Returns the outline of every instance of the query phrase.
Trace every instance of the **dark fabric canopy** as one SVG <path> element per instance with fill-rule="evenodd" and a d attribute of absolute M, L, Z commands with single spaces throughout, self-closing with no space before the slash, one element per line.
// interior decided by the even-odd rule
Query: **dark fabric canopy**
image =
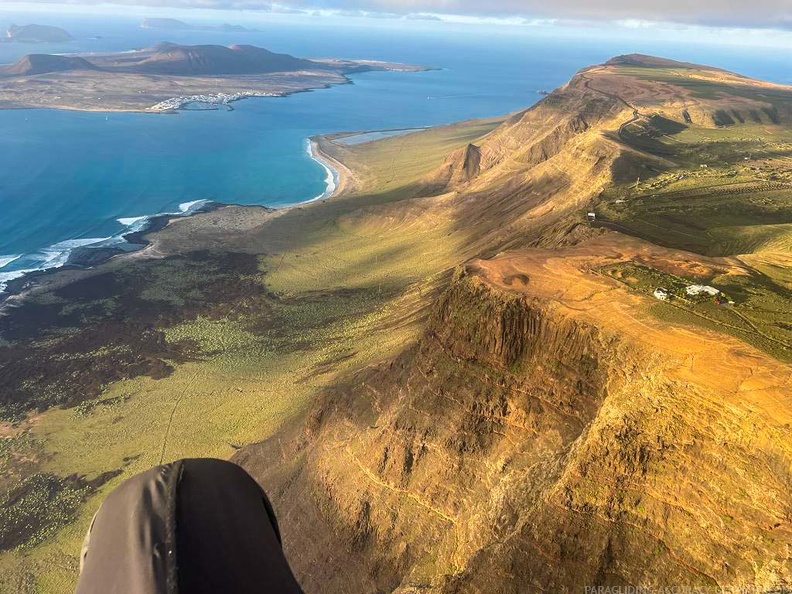
<path fill-rule="evenodd" d="M 302 594 L 282 551 L 277 523 L 269 501 L 261 488 L 243 469 L 229 462 L 211 459 L 187 459 L 157 467 L 126 480 L 109 495 L 96 514 L 86 537 L 81 560 L 81 571 L 76 594 L 201 594 L 217 593 L 264 594 Z"/>

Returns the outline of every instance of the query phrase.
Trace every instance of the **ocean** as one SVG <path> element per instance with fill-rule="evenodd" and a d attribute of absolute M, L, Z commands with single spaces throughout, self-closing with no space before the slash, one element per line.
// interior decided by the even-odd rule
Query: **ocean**
<path fill-rule="evenodd" d="M 0 292 L 5 282 L 29 271 L 62 266 L 76 246 L 122 245 L 121 234 L 142 227 L 149 216 L 161 213 L 190 213 L 208 201 L 278 207 L 305 201 L 324 194 L 333 178 L 306 150 L 309 136 L 340 131 L 367 131 L 430 126 L 515 112 L 541 99 L 540 91 L 550 90 L 566 82 L 578 69 L 624 53 L 638 52 L 715 65 L 756 77 L 790 84 L 790 74 L 783 56 L 766 50 L 645 41 L 638 39 L 608 40 L 503 29 L 453 26 L 369 26 L 283 19 L 255 24 L 261 33 L 238 33 L 144 30 L 137 19 L 44 19 L 41 15 L 21 21 L 63 25 L 79 39 L 69 44 L 47 45 L 0 44 L 0 63 L 8 63 L 29 52 L 125 51 L 167 40 L 180 43 L 248 43 L 303 57 L 367 58 L 433 66 L 438 69 L 420 73 L 378 72 L 353 75 L 353 83 L 287 97 L 250 99 L 235 103 L 233 109 L 183 111 L 174 115 L 72 112 L 52 110 L 0 110 Z M 18 21 L 27 15 L 7 15 L 7 22 Z"/>

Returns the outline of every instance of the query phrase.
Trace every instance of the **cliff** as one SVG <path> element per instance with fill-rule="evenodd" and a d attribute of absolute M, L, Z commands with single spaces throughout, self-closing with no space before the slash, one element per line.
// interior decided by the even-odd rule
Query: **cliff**
<path fill-rule="evenodd" d="M 666 586 L 741 587 L 778 592 L 792 585 L 792 467 L 790 377 L 788 366 L 709 326 L 695 328 L 675 310 L 652 310 L 653 300 L 602 274 L 603 265 L 630 263 L 690 276 L 738 277 L 753 274 L 734 261 L 713 260 L 607 232 L 582 220 L 606 192 L 678 169 L 697 172 L 700 144 L 687 145 L 673 137 L 690 127 L 706 131 L 749 123 L 717 121 L 721 109 L 733 114 L 762 113 L 756 121 L 782 130 L 792 97 L 790 88 L 749 80 L 724 71 L 633 55 L 581 71 L 565 86 L 476 141 L 452 152 L 441 166 L 422 180 L 427 193 L 422 207 L 451 210 L 463 242 L 459 259 L 467 260 L 434 303 L 420 339 L 391 360 L 348 374 L 320 395 L 307 418 L 235 456 L 271 494 L 282 521 L 287 553 L 306 592 L 580 592 L 587 586 Z"/>
<path fill-rule="evenodd" d="M 729 404 L 702 383 L 684 384 L 672 373 L 674 358 L 590 324 L 557 303 L 494 287 L 474 265 L 459 273 L 437 302 L 422 339 L 392 362 L 358 373 L 320 398 L 304 426 L 242 451 L 236 459 L 256 476 L 272 496 L 281 517 L 287 553 L 306 592 L 483 592 L 580 591 L 586 586 L 739 585 L 770 589 L 792 584 L 792 570 L 785 551 L 790 542 L 790 449 L 783 426 L 758 413 L 746 419 L 747 407 Z M 530 278 L 508 278 L 510 284 L 530 286 Z M 751 438 L 744 431 L 747 423 L 753 427 Z"/>

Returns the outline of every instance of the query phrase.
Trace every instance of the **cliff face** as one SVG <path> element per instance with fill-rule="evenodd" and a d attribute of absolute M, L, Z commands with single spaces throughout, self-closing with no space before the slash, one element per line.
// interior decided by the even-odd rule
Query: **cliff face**
<path fill-rule="evenodd" d="M 584 430 L 601 406 L 610 372 L 600 363 L 602 340 L 594 329 L 555 317 L 543 304 L 495 293 L 472 277 L 463 275 L 440 297 L 423 339 L 390 364 L 361 373 L 323 399 L 312 412 L 309 423 L 292 451 L 277 452 L 278 444 L 269 441 L 245 452 L 240 458 L 272 492 L 282 518 L 290 556 L 304 584 L 320 584 L 329 567 L 317 567 L 314 546 L 318 525 L 331 526 L 335 537 L 321 547 L 333 551 L 329 572 L 337 578 L 315 591 L 369 591 L 372 579 L 384 592 L 401 587 L 443 586 L 447 578 L 466 568 L 479 552 L 514 530 L 525 501 L 536 500 L 561 469 L 557 461 Z M 270 466 L 274 455 L 280 460 L 275 469 Z M 289 460 L 303 462 L 291 470 Z"/>
<path fill-rule="evenodd" d="M 642 242 L 624 251 L 606 237 L 583 243 L 600 232 L 582 222 L 586 207 L 613 182 L 657 173 L 676 164 L 639 143 L 625 129 L 662 124 L 667 135 L 686 128 L 684 110 L 712 114 L 727 100 L 716 93 L 706 97 L 684 90 L 690 76 L 717 85 L 746 85 L 737 75 L 701 67 L 668 84 L 651 83 L 649 74 L 619 68 L 687 70 L 687 65 L 632 56 L 624 63 L 586 69 L 530 110 L 517 114 L 483 139 L 452 154 L 430 180 L 441 193 L 438 201 L 452 209 L 467 240 L 463 257 L 487 257 L 507 249 L 522 249 L 465 265 L 435 302 L 421 338 L 392 361 L 355 372 L 321 395 L 309 416 L 270 440 L 241 450 L 236 457 L 269 492 L 281 519 L 288 556 L 307 592 L 581 592 L 585 586 L 741 586 L 770 591 L 792 587 L 792 408 L 784 395 L 790 384 L 789 369 L 725 337 L 647 321 L 643 299 L 604 281 L 596 271 L 606 262 L 645 258 L 656 247 Z M 762 104 L 762 91 L 738 89 L 739 107 Z M 579 243 L 580 253 L 559 253 L 559 247 Z M 657 119 L 675 114 L 674 126 Z M 665 253 L 665 261 L 688 257 Z"/>
<path fill-rule="evenodd" d="M 487 592 L 578 591 L 589 585 L 748 585 L 769 588 L 792 584 L 792 564 L 789 558 L 792 474 L 783 430 L 753 415 L 754 437 L 745 437 L 745 414 L 700 386 L 682 384 L 666 371 L 669 360 L 588 325 L 550 303 L 490 287 L 472 268 L 458 275 L 437 302 L 422 340 L 392 362 L 359 373 L 320 399 L 307 421 L 286 434 L 241 451 L 237 459 L 264 485 L 278 510 L 290 561 L 307 592 Z M 530 285 L 530 279 L 515 277 L 507 282 Z"/>
<path fill-rule="evenodd" d="M 588 87 L 585 79 L 578 76 L 529 109 L 514 115 L 475 145 L 456 150 L 429 180 L 432 186 L 452 195 L 460 230 L 469 235 L 472 255 L 526 246 L 568 245 L 597 233 L 581 224 L 581 214 L 615 178 L 640 176 L 647 179 L 670 164 L 651 155 L 643 154 L 613 136 L 621 124 L 633 117 L 633 109 L 621 99 Z"/>

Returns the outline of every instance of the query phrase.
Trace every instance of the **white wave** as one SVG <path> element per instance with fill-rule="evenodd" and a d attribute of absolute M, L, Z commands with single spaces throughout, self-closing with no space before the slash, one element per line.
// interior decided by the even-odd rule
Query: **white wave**
<path fill-rule="evenodd" d="M 128 233 L 144 230 L 149 220 L 156 216 L 188 216 L 211 201 L 204 199 L 179 204 L 179 212 L 168 212 L 157 215 L 147 215 L 132 217 L 123 217 L 115 220 L 126 227 L 123 231 L 110 237 L 94 238 L 81 238 L 62 241 L 31 254 L 0 256 L 0 269 L 19 259 L 24 257 L 24 263 L 28 265 L 25 269 L 5 272 L 0 272 L 0 293 L 4 293 L 8 282 L 31 272 L 47 270 L 61 267 L 67 264 L 71 255 L 76 248 L 85 247 L 108 247 L 127 243 L 124 237 Z"/>
<path fill-rule="evenodd" d="M 32 255 L 32 258 L 40 262 L 36 270 L 44 270 L 64 266 L 68 261 L 74 249 L 82 247 L 93 246 L 99 246 L 112 241 L 113 237 L 107 237 L 103 238 L 85 238 L 66 240 L 42 249 L 37 253 Z"/>
<path fill-rule="evenodd" d="M 331 167 L 326 161 L 315 154 L 313 142 L 308 138 L 307 145 L 307 153 L 309 157 L 319 164 L 326 172 L 326 176 L 325 181 L 326 187 L 323 193 L 311 199 L 305 201 L 302 203 L 307 203 L 331 197 L 336 191 L 339 179 L 339 175 L 337 171 Z"/>
<path fill-rule="evenodd" d="M 141 216 L 121 218 L 118 218 L 117 221 L 121 224 L 127 227 L 130 227 L 142 221 L 147 220 L 151 217 L 148 215 Z"/>
<path fill-rule="evenodd" d="M 154 217 L 159 216 L 189 215 L 199 208 L 210 202 L 208 199 L 201 199 L 179 204 L 178 208 L 178 212 L 165 212 L 153 215 L 147 215 L 128 217 L 124 217 L 115 219 L 121 224 L 128 228 L 123 233 L 140 231 L 144 228 L 146 223 Z"/>
<path fill-rule="evenodd" d="M 6 289 L 8 282 L 32 272 L 62 267 L 67 263 L 74 249 L 89 246 L 97 246 L 111 242 L 114 237 L 104 238 L 81 238 L 62 241 L 31 254 L 24 255 L 24 262 L 29 266 L 23 269 L 4 272 L 0 272 L 0 294 Z M 1 268 L 23 257 L 23 255 L 13 257 L 7 256 L 0 257 Z"/>
<path fill-rule="evenodd" d="M 26 269 L 22 270 L 7 272 L 0 272 L 0 293 L 3 293 L 5 290 L 9 281 L 13 280 L 31 272 L 33 272 L 38 269 Z"/>
<path fill-rule="evenodd" d="M 210 202 L 209 200 L 205 199 L 202 199 L 193 201 L 182 203 L 178 206 L 181 213 L 185 214 L 190 213 Z"/>
<path fill-rule="evenodd" d="M 21 257 L 21 255 L 0 255 L 0 269 L 4 268 L 7 265 L 15 261 Z"/>
<path fill-rule="evenodd" d="M 102 243 L 112 239 L 112 237 L 106 237 L 102 238 L 80 238 L 61 241 L 41 251 L 47 252 L 52 250 L 56 251 L 60 250 L 71 249 Z"/>

